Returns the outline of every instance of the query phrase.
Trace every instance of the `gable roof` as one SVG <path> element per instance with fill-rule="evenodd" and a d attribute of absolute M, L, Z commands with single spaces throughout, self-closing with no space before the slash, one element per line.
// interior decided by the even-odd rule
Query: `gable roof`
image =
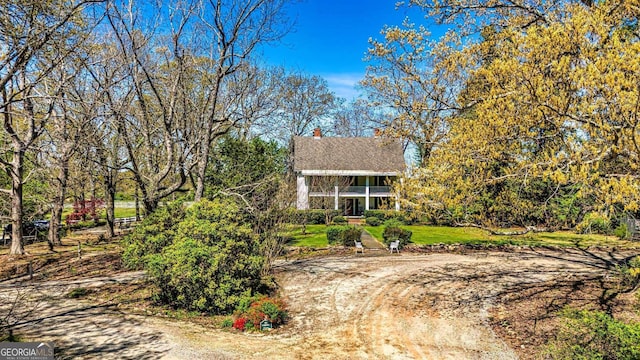
<path fill-rule="evenodd" d="M 314 172 L 318 173 L 327 172 L 348 171 L 356 174 L 382 173 L 386 175 L 398 174 L 404 170 L 405 166 L 403 150 L 400 142 L 396 140 L 368 137 L 294 137 L 294 171 L 306 173 Z"/>

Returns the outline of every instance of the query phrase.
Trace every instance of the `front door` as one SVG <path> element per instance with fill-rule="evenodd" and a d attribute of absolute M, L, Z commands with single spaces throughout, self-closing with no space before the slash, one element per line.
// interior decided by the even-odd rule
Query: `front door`
<path fill-rule="evenodd" d="M 345 199 L 344 215 L 347 216 L 353 216 L 354 206 L 354 199 Z"/>

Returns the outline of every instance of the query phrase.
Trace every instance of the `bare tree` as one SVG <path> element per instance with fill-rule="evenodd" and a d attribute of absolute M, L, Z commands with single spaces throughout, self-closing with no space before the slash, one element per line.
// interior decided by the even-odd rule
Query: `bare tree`
<path fill-rule="evenodd" d="M 128 84 L 133 90 L 130 101 L 124 104 L 119 91 L 109 92 L 108 98 L 118 133 L 124 144 L 128 159 L 126 168 L 131 172 L 142 194 L 145 211 L 152 212 L 158 205 L 160 200 L 180 189 L 185 183 L 193 162 L 196 143 L 195 133 L 197 129 L 191 111 L 190 100 L 191 81 L 195 78 L 190 70 L 195 64 L 195 58 L 188 53 L 188 39 L 196 34 L 187 34 L 185 29 L 195 9 L 194 3 L 171 11 L 172 33 L 166 36 L 154 36 L 154 32 L 143 33 L 134 8 L 129 6 L 129 12 L 123 12 L 115 4 L 109 7 L 108 18 L 118 42 L 119 56 L 124 68 L 128 69 Z"/>
<path fill-rule="evenodd" d="M 373 135 L 373 129 L 384 125 L 384 116 L 371 107 L 367 105 L 366 101 L 362 99 L 358 99 L 342 105 L 335 111 L 333 118 L 333 133 L 339 136 L 352 137 L 364 137 Z"/>
<path fill-rule="evenodd" d="M 22 222 L 24 166 L 25 155 L 44 131 L 47 123 L 55 113 L 54 99 L 58 96 L 62 88 L 60 83 L 54 88 L 42 87 L 42 82 L 62 61 L 75 51 L 76 46 L 84 41 L 82 23 L 83 11 L 88 5 L 101 1 L 83 0 L 79 1 L 56 1 L 44 3 L 38 2 L 6 1 L 0 4 L 0 46 L 2 53 L 0 57 L 0 112 L 3 124 L 3 142 L 8 145 L 8 151 L 0 158 L 0 162 L 11 179 L 11 189 L 1 190 L 10 194 L 12 201 L 12 237 L 11 254 L 24 254 L 22 240 Z"/>
<path fill-rule="evenodd" d="M 225 110 L 234 126 L 229 131 L 238 133 L 240 138 L 246 139 L 261 135 L 264 127 L 274 127 L 272 120 L 278 111 L 280 98 L 278 93 L 279 79 L 280 72 L 273 68 L 264 69 L 248 63 L 226 79 L 226 84 L 223 98 Z"/>
<path fill-rule="evenodd" d="M 120 119 L 128 113 L 133 98 L 134 88 L 131 84 L 129 71 L 126 62 L 118 61 L 119 52 L 116 44 L 109 41 L 104 41 L 99 45 L 100 50 L 93 52 L 88 71 L 92 80 L 92 87 L 91 94 L 95 99 L 94 107 L 98 112 L 91 124 L 91 131 L 94 135 L 87 141 L 87 151 L 96 155 L 92 158 L 97 166 L 99 177 L 102 181 L 105 200 L 107 228 L 106 238 L 112 238 L 115 234 L 115 197 L 120 173 L 128 163 L 128 157 L 119 131 Z M 106 36 L 105 39 L 110 39 L 114 36 Z"/>
<path fill-rule="evenodd" d="M 286 75 L 283 69 L 282 80 L 280 84 L 279 94 L 281 98 L 280 103 L 280 110 L 277 115 L 274 135 L 284 143 L 290 143 L 295 136 L 301 136 L 309 134 L 312 129 L 322 124 L 335 108 L 337 100 L 335 96 L 330 90 L 326 81 L 321 77 L 314 75 L 308 75 L 301 73 L 293 73 Z"/>
<path fill-rule="evenodd" d="M 195 200 L 201 199 L 204 192 L 204 182 L 211 144 L 216 137 L 227 132 L 230 124 L 224 110 L 220 111 L 220 93 L 222 89 L 225 77 L 235 72 L 242 66 L 243 60 L 248 58 L 259 44 L 269 43 L 278 40 L 288 31 L 287 20 L 284 11 L 285 0 L 232 0 L 216 1 L 210 0 L 200 3 L 199 14 L 204 38 L 209 43 L 202 46 L 203 51 L 208 55 L 203 63 L 203 68 L 207 81 L 202 88 L 202 102 L 197 108 L 201 110 L 198 117 L 202 128 L 199 135 L 198 148 L 198 160 L 196 170 L 196 177 Z"/>
<path fill-rule="evenodd" d="M 56 172 L 53 179 L 54 191 L 48 237 L 50 247 L 61 244 L 59 232 L 68 185 L 70 162 L 87 140 L 95 138 L 95 133 L 91 131 L 90 125 L 97 116 L 100 108 L 100 96 L 95 93 L 91 78 L 87 72 L 88 50 L 84 49 L 78 49 L 76 56 L 68 61 L 64 61 L 59 68 L 55 70 L 47 81 L 53 83 L 64 83 L 65 87 L 61 90 L 56 107 L 56 114 L 52 118 L 47 131 L 51 146 L 49 147 L 48 156 L 51 160 L 51 166 Z"/>

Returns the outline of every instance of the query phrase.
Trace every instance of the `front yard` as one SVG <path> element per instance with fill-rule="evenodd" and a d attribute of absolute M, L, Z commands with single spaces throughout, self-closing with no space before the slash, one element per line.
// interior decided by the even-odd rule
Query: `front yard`
<path fill-rule="evenodd" d="M 306 225 L 305 230 L 303 235 L 303 225 L 289 225 L 286 232 L 286 236 L 290 237 L 291 241 L 287 244 L 291 246 L 308 247 L 328 247 L 328 241 L 326 235 L 326 230 L 327 226 L 323 225 Z"/>
<path fill-rule="evenodd" d="M 575 247 L 585 248 L 593 246 L 627 248 L 640 248 L 640 242 L 621 240 L 614 236 L 610 236 L 594 234 L 578 234 L 567 231 L 532 233 L 521 235 L 492 235 L 485 230 L 469 227 L 453 227 L 422 225 L 407 225 L 401 227 L 413 232 L 412 242 L 417 245 L 452 244 L 485 244 L 502 245 L 506 244 L 517 245 Z M 302 234 L 302 225 L 290 225 L 287 231 L 287 235 L 292 240 L 287 244 L 291 246 L 320 248 L 328 246 L 326 235 L 327 225 L 306 225 L 306 234 Z M 365 230 L 382 243 L 384 226 L 364 226 Z"/>

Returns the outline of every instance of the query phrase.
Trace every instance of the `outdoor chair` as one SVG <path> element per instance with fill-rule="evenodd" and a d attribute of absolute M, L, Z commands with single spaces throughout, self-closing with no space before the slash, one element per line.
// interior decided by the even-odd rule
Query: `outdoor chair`
<path fill-rule="evenodd" d="M 364 248 L 362 244 L 362 242 L 355 242 L 355 249 L 356 255 L 359 251 L 360 252 L 364 254 Z"/>
<path fill-rule="evenodd" d="M 389 249 L 392 254 L 394 250 L 398 253 L 399 253 L 399 247 L 400 241 L 398 240 L 394 241 L 392 241 L 389 245 Z"/>

